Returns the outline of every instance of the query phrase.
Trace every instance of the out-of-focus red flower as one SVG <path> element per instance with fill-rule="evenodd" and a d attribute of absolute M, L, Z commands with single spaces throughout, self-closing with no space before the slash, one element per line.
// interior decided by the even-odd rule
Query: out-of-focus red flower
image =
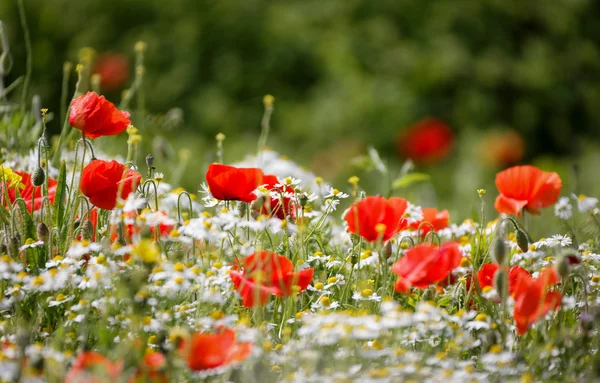
<path fill-rule="evenodd" d="M 434 231 L 438 231 L 443 229 L 447 227 L 449 223 L 449 213 L 446 209 L 440 212 L 435 208 L 422 208 L 423 219 L 417 222 L 415 222 L 410 226 L 414 229 L 418 229 L 420 226 L 421 233 L 423 236 L 427 234 L 433 228 Z"/>
<path fill-rule="evenodd" d="M 20 195 L 23 199 L 29 212 L 32 212 L 32 195 L 33 197 L 33 210 L 36 211 L 40 209 L 43 201 L 42 192 L 43 186 L 35 187 L 32 183 L 31 174 L 24 172 L 14 171 L 14 173 L 22 177 L 21 182 L 24 186 L 24 188 L 20 188 L 19 191 Z M 56 192 L 57 183 L 56 179 L 48 178 L 48 198 L 50 203 L 53 204 Z M 17 192 L 16 188 L 9 188 L 7 190 L 10 202 L 13 203 L 17 198 Z"/>
<path fill-rule="evenodd" d="M 523 158 L 525 145 L 523 140 L 517 131 L 513 130 L 501 131 L 503 132 L 494 131 L 488 134 L 483 141 L 480 148 L 481 154 L 485 162 L 496 167 L 503 167 L 515 164 Z"/>
<path fill-rule="evenodd" d="M 406 130 L 401 133 L 397 138 L 397 150 L 403 157 L 412 159 L 414 162 L 422 164 L 429 164 L 437 162 L 447 156 L 452 150 L 454 143 L 454 135 L 450 127 L 441 120 L 434 118 L 425 118 L 418 121 Z"/>
<path fill-rule="evenodd" d="M 492 263 L 490 264 L 484 264 L 477 274 L 479 284 L 480 288 L 490 286 L 494 287 L 494 281 L 495 275 L 499 268 L 499 264 Z M 508 277 L 509 283 L 508 290 L 510 295 L 513 295 L 515 290 L 516 284 L 518 279 L 521 275 L 530 276 L 529 272 L 517 265 L 510 267 Z"/>
<path fill-rule="evenodd" d="M 107 91 L 112 91 L 117 89 L 122 86 L 129 76 L 129 62 L 126 55 L 121 53 L 107 52 L 98 57 L 95 62 L 94 73 L 101 75 L 101 80 L 100 84 L 101 88 Z"/>
<path fill-rule="evenodd" d="M 101 354 L 91 351 L 86 351 L 81 353 L 73 363 L 65 378 L 64 383 L 111 383 L 118 380 L 120 378 L 123 366 L 121 362 L 114 363 Z"/>
<path fill-rule="evenodd" d="M 444 280 L 452 270 L 459 266 L 462 256 L 458 243 L 452 242 L 448 242 L 439 247 L 434 246 L 427 244 L 418 245 L 408 250 L 405 255 L 401 258 L 393 265 L 392 270 L 399 277 L 395 285 L 396 292 L 406 293 L 413 286 L 423 289 L 430 285 Z"/>
<path fill-rule="evenodd" d="M 383 197 L 379 196 L 369 196 L 355 203 L 346 211 L 344 218 L 348 226 L 348 232 L 362 236 L 366 241 L 373 242 L 379 240 L 387 241 L 395 235 L 401 230 L 407 228 L 407 223 L 403 216 L 408 204 L 407 200 L 397 197 L 393 197 L 387 200 Z"/>
<path fill-rule="evenodd" d="M 187 360 L 188 365 L 191 370 L 198 371 L 221 367 L 234 363 L 241 362 L 250 356 L 252 349 L 252 344 L 248 342 L 238 342 L 236 339 L 236 332 L 232 329 L 224 329 L 215 334 L 201 333 L 196 333 L 192 335 Z"/>
<path fill-rule="evenodd" d="M 515 303 L 514 310 L 514 318 L 518 334 L 521 335 L 525 334 L 533 323 L 545 315 L 551 310 L 554 310 L 560 307 L 562 296 L 559 292 L 553 291 L 549 291 L 549 288 L 560 281 L 560 277 L 554 268 L 551 268 L 542 270 L 537 278 L 532 278 L 530 275 L 520 274 L 517 280 L 514 292 Z"/>
<path fill-rule="evenodd" d="M 114 160 L 110 161 L 98 160 L 96 159 L 87 164 L 83 170 L 80 186 L 81 192 L 90 199 L 91 204 L 103 209 L 111 210 L 116 206 L 117 198 L 124 199 L 136 189 L 141 180 L 141 174 L 134 170 L 128 168 Z"/>
<path fill-rule="evenodd" d="M 242 297 L 244 307 L 254 307 L 261 306 L 267 303 L 271 295 L 280 296 L 288 296 L 293 295 L 305 290 L 312 280 L 314 271 L 312 267 L 295 272 L 293 264 L 289 259 L 282 255 L 267 251 L 260 251 L 252 254 L 246 257 L 238 264 L 234 265 L 230 272 L 230 276 L 234 284 L 236 289 Z"/>
<path fill-rule="evenodd" d="M 558 199 L 562 186 L 562 182 L 558 174 L 553 172 L 545 172 L 534 166 L 526 165 L 524 166 L 515 166 L 498 173 L 496 177 L 496 185 L 500 193 L 495 202 L 495 207 L 498 212 L 502 213 L 520 215 L 521 209 L 525 208 L 529 212 L 536 215 L 540 214 L 538 209 L 553 205 Z"/>
<path fill-rule="evenodd" d="M 165 372 L 166 364 L 166 358 L 161 352 L 151 352 L 146 354 L 136 374 L 129 379 L 128 383 L 166 383 L 169 381 Z"/>
<path fill-rule="evenodd" d="M 294 199 L 290 196 L 294 194 L 294 188 L 290 186 L 282 186 L 274 187 L 280 183 L 275 175 L 265 175 L 262 182 L 265 184 L 265 188 L 271 192 L 277 193 L 277 197 L 269 196 L 262 208 L 262 214 L 274 216 L 280 219 L 284 219 L 287 217 L 295 217 L 295 206 Z"/>
<path fill-rule="evenodd" d="M 257 168 L 239 168 L 231 166 L 219 164 L 210 164 L 207 172 L 206 178 L 210 191 L 214 198 L 221 200 L 236 200 L 246 202 L 253 202 L 257 197 L 253 192 L 260 186 L 264 184 L 264 175 L 261 169 Z"/>
<path fill-rule="evenodd" d="M 94 92 L 89 92 L 86 94 L 78 97 L 73 100 L 71 105 L 69 121 L 72 127 L 83 132 L 85 136 L 92 139 L 103 136 L 117 135 L 125 130 L 131 123 L 129 119 L 129 113 L 125 111 L 121 111 L 116 108 L 114 104 Z"/>

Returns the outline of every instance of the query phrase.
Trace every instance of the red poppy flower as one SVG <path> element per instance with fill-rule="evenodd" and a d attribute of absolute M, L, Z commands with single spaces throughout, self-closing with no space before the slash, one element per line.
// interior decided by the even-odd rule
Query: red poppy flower
<path fill-rule="evenodd" d="M 312 280 L 314 271 L 312 267 L 295 272 L 292 262 L 284 256 L 268 251 L 261 251 L 250 255 L 244 258 L 240 264 L 235 264 L 230 272 L 230 276 L 237 290 L 242 297 L 244 307 L 254 307 L 261 306 L 267 303 L 271 295 L 282 296 L 289 296 L 305 290 Z"/>
<path fill-rule="evenodd" d="M 124 167 L 126 166 L 115 161 L 93 160 L 84 167 L 80 184 L 81 192 L 90 199 L 91 204 L 103 209 L 111 210 L 116 206 L 117 198 L 126 199 L 137 187 L 141 179 L 141 174 L 134 170 Z"/>
<path fill-rule="evenodd" d="M 275 175 L 265 175 L 262 182 L 265 184 L 265 188 L 271 192 L 276 192 L 278 196 L 276 197 L 270 196 L 262 208 L 262 213 L 268 215 L 276 217 L 280 219 L 284 219 L 287 217 L 295 217 L 295 204 L 293 198 L 286 196 L 295 193 L 294 188 L 290 186 L 282 186 L 276 187 L 274 186 L 281 183 L 279 181 Z"/>
<path fill-rule="evenodd" d="M 488 134 L 483 141 L 480 147 L 480 152 L 485 162 L 493 166 L 502 167 L 512 165 L 520 161 L 524 154 L 525 143 L 518 132 L 514 130 L 500 132 L 496 131 Z"/>
<path fill-rule="evenodd" d="M 20 195 L 23 199 L 29 212 L 32 212 L 32 195 L 33 197 L 33 210 L 36 211 L 40 209 L 43 201 L 42 192 L 43 186 L 35 187 L 32 183 L 30 174 L 25 172 L 13 171 L 21 177 L 21 183 L 26 187 L 19 189 Z M 48 197 L 51 204 L 54 202 L 56 191 L 57 183 L 56 179 L 48 178 Z M 11 204 L 17 199 L 17 191 L 13 188 L 9 188 L 7 191 Z"/>
<path fill-rule="evenodd" d="M 73 363 L 64 380 L 65 383 L 79 383 L 83 382 L 90 383 L 104 383 L 113 382 L 121 377 L 122 363 L 120 362 L 114 363 L 101 354 L 91 351 L 86 351 L 81 353 Z"/>
<path fill-rule="evenodd" d="M 521 209 L 525 208 L 532 214 L 539 214 L 539 209 L 552 205 L 558 200 L 562 186 L 562 182 L 557 173 L 553 173 L 545 172 L 533 166 L 526 165 L 524 166 L 515 166 L 498 173 L 496 177 L 496 185 L 500 193 L 495 202 L 495 207 L 498 212 L 502 213 L 520 215 Z"/>
<path fill-rule="evenodd" d="M 494 281 L 495 275 L 498 269 L 499 269 L 499 265 L 495 263 L 489 264 L 484 264 L 477 274 L 478 279 L 480 288 L 490 286 L 494 287 Z M 530 276 L 529 272 L 517 265 L 510 268 L 508 277 L 509 281 L 509 294 L 513 295 L 516 285 L 518 278 L 522 275 Z"/>
<path fill-rule="evenodd" d="M 197 371 L 210 369 L 225 366 L 234 363 L 243 361 L 250 356 L 252 349 L 252 344 L 248 342 L 237 342 L 236 337 L 236 332 L 232 329 L 225 329 L 220 332 L 215 334 L 201 333 L 196 333 L 192 335 L 190 343 L 191 343 L 187 360 L 188 365 L 191 370 Z"/>
<path fill-rule="evenodd" d="M 537 278 L 533 278 L 529 275 L 521 274 L 516 283 L 514 295 L 515 299 L 514 316 L 518 334 L 523 335 L 535 321 L 547 314 L 550 310 L 554 310 L 560 307 L 562 296 L 559 292 L 553 291 L 549 291 L 549 287 L 559 282 L 560 277 L 553 268 L 542 270 Z"/>
<path fill-rule="evenodd" d="M 103 136 L 117 135 L 125 130 L 131 123 L 129 119 L 129 113 L 125 111 L 120 111 L 109 101 L 94 92 L 89 92 L 86 94 L 78 97 L 73 100 L 71 105 L 69 121 L 72 127 L 83 132 L 85 136 L 92 139 Z"/>
<path fill-rule="evenodd" d="M 210 164 L 207 173 L 206 178 L 210 191 L 214 198 L 221 200 L 236 200 L 250 203 L 255 200 L 257 196 L 252 192 L 260 186 L 264 184 L 264 175 L 261 169 L 257 168 L 240 168 L 219 164 Z"/>
<path fill-rule="evenodd" d="M 380 240 L 387 241 L 395 235 L 401 230 L 406 228 L 406 220 L 402 217 L 408 205 L 408 201 L 398 197 L 393 197 L 388 200 L 380 196 L 370 196 L 353 204 L 345 213 L 344 218 L 348 226 L 348 232 L 356 234 L 361 236 L 370 242 Z"/>
<path fill-rule="evenodd" d="M 101 78 L 100 87 L 107 91 L 115 90 L 122 86 L 129 76 L 129 63 L 127 58 L 124 54 L 111 52 L 107 52 L 98 57 L 95 63 L 94 73 L 99 74 Z"/>
<path fill-rule="evenodd" d="M 424 289 L 430 285 L 444 280 L 452 270 L 459 266 L 462 256 L 458 243 L 452 242 L 443 244 L 440 248 L 427 244 L 418 245 L 408 250 L 404 256 L 393 265 L 392 271 L 399 276 L 395 286 L 396 292 L 407 293 L 412 285 L 413 286 Z"/>
<path fill-rule="evenodd" d="M 454 142 L 454 135 L 450 127 L 440 120 L 435 118 L 426 118 L 417 122 L 399 135 L 397 139 L 397 148 L 399 153 L 403 156 L 411 159 L 417 163 L 428 164 L 436 162 L 444 158 L 451 152 Z"/>
<path fill-rule="evenodd" d="M 449 213 L 446 209 L 440 212 L 435 208 L 422 208 L 423 219 L 417 222 L 415 222 L 410 226 L 414 229 L 420 229 L 423 236 L 427 234 L 433 226 L 434 231 L 438 231 L 443 229 L 447 227 L 449 223 Z"/>
<path fill-rule="evenodd" d="M 169 380 L 164 370 L 166 369 L 166 358 L 161 352 L 151 352 L 146 354 L 136 374 L 129 379 L 128 383 L 167 383 Z"/>

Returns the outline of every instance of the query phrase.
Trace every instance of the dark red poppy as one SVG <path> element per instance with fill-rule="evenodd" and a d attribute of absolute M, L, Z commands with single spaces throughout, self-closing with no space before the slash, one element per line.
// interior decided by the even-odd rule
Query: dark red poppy
<path fill-rule="evenodd" d="M 415 222 L 410 226 L 414 229 L 420 229 L 422 235 L 426 235 L 430 231 L 431 231 L 432 226 L 434 231 L 438 231 L 443 229 L 447 227 L 449 223 L 449 214 L 448 210 L 444 210 L 440 212 L 435 208 L 422 208 L 423 219 L 417 222 Z"/>
<path fill-rule="evenodd" d="M 275 175 L 265 175 L 262 182 L 265 184 L 265 188 L 276 195 L 276 197 L 270 195 L 262 208 L 262 214 L 274 216 L 280 219 L 284 219 L 287 217 L 295 217 L 295 209 L 296 211 L 294 199 L 290 196 L 294 194 L 294 188 L 290 186 L 280 186 L 276 187 L 274 186 L 281 183 L 279 181 Z"/>
<path fill-rule="evenodd" d="M 94 92 L 89 92 L 86 94 L 78 97 L 73 100 L 71 105 L 69 121 L 72 127 L 83 132 L 85 136 L 92 139 L 103 136 L 117 135 L 125 130 L 131 123 L 129 119 L 129 113 L 125 111 L 119 111 L 114 104 Z"/>
<path fill-rule="evenodd" d="M 123 364 L 120 362 L 114 363 L 101 354 L 91 351 L 83 351 L 73 363 L 65 378 L 64 383 L 79 383 L 83 382 L 90 383 L 107 383 L 117 381 L 121 375 Z"/>
<path fill-rule="evenodd" d="M 406 293 L 413 286 L 423 289 L 430 285 L 444 280 L 452 270 L 459 266 L 462 256 L 458 243 L 452 242 L 448 242 L 439 247 L 434 246 L 427 244 L 420 244 L 408 250 L 405 255 L 401 258 L 393 265 L 392 270 L 399 277 L 395 285 L 396 292 Z"/>
<path fill-rule="evenodd" d="M 260 186 L 264 184 L 264 175 L 261 169 L 257 168 L 240 168 L 219 164 L 210 164 L 206 174 L 206 178 L 210 191 L 214 198 L 221 200 L 236 200 L 250 203 L 258 197 L 253 192 Z"/>
<path fill-rule="evenodd" d="M 551 310 L 555 310 L 560 306 L 562 298 L 561 292 L 553 291 L 549 291 L 549 288 L 560 281 L 560 277 L 554 268 L 542 270 L 537 278 L 532 278 L 530 275 L 520 274 L 517 280 L 514 293 L 515 302 L 514 311 L 514 318 L 518 334 L 522 335 L 526 333 L 531 325 L 540 318 L 547 314 Z"/>
<path fill-rule="evenodd" d="M 397 139 L 397 147 L 398 151 L 403 157 L 412 159 L 415 163 L 428 164 L 436 162 L 447 156 L 452 150 L 454 143 L 454 135 L 449 126 L 439 119 L 433 118 L 425 118 L 417 122 L 399 135 Z"/>
<path fill-rule="evenodd" d="M 136 374 L 129 379 L 128 383 L 166 383 L 169 381 L 166 373 L 166 358 L 161 352 L 150 352 L 145 355 L 139 368 Z"/>
<path fill-rule="evenodd" d="M 32 212 L 32 195 L 33 197 L 33 210 L 36 211 L 40 209 L 43 201 L 42 192 L 43 186 L 34 187 L 31 180 L 31 174 L 25 172 L 13 171 L 21 177 L 21 183 L 25 186 L 19 190 L 20 195 L 23 199 L 29 212 Z M 57 183 L 56 179 L 48 178 L 48 198 L 51 205 L 54 201 L 56 191 Z M 14 188 L 9 188 L 7 191 L 11 204 L 17 199 L 17 190 Z"/>
<path fill-rule="evenodd" d="M 562 186 L 562 181 L 557 173 L 553 173 L 545 172 L 533 166 L 527 165 L 523 166 L 515 166 L 498 173 L 496 177 L 496 185 L 500 193 L 495 202 L 495 207 L 498 212 L 502 213 L 520 215 L 521 209 L 525 208 L 532 214 L 539 214 L 539 209 L 553 205 L 558 199 Z"/>
<path fill-rule="evenodd" d="M 243 361 L 250 356 L 252 349 L 252 344 L 248 342 L 238 342 L 236 339 L 236 332 L 232 329 L 223 329 L 214 334 L 204 333 L 196 333 L 192 335 L 187 360 L 188 365 L 191 370 L 198 371 L 216 368 Z"/>
<path fill-rule="evenodd" d="M 305 290 L 312 280 L 314 271 L 312 267 L 295 272 L 293 264 L 287 257 L 268 251 L 261 251 L 250 255 L 246 257 L 238 264 L 234 265 L 230 272 L 230 276 L 234 284 L 236 289 L 242 297 L 244 307 L 254 307 L 261 306 L 267 303 L 271 295 L 280 296 L 288 296 L 296 294 Z"/>
<path fill-rule="evenodd" d="M 129 63 L 126 55 L 121 53 L 107 52 L 98 57 L 95 62 L 94 73 L 99 74 L 101 79 L 100 85 L 103 90 L 110 91 L 115 90 L 122 86 L 129 76 Z"/>
<path fill-rule="evenodd" d="M 93 160 L 85 166 L 83 170 L 80 187 L 82 193 L 87 196 L 92 204 L 102 209 L 111 210 L 116 206 L 117 200 L 119 198 L 124 200 L 136 189 L 141 180 L 141 174 L 132 169 L 128 169 L 125 165 L 121 164 L 116 161 Z"/>
<path fill-rule="evenodd" d="M 379 240 L 387 241 L 399 232 L 407 227 L 406 221 L 403 216 L 408 204 L 407 200 L 397 197 L 393 197 L 388 200 L 380 196 L 369 196 L 353 204 L 345 213 L 344 218 L 348 227 L 347 231 L 361 236 L 369 242 L 373 242 Z"/>

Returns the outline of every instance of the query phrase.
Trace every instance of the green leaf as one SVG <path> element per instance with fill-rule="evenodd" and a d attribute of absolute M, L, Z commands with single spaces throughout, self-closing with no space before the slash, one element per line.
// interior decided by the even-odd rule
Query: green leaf
<path fill-rule="evenodd" d="M 440 307 L 446 307 L 450 305 L 453 301 L 453 298 L 448 296 L 444 297 L 443 297 L 437 302 L 437 306 Z"/>
<path fill-rule="evenodd" d="M 66 185 L 66 165 L 65 161 L 62 161 L 60 169 L 55 197 L 53 214 L 54 226 L 58 228 L 62 228 L 65 213 Z"/>
<path fill-rule="evenodd" d="M 394 190 L 404 188 L 417 183 L 429 181 L 430 177 L 429 174 L 413 172 L 415 173 L 410 173 L 402 177 L 397 179 L 393 182 L 392 187 Z"/>

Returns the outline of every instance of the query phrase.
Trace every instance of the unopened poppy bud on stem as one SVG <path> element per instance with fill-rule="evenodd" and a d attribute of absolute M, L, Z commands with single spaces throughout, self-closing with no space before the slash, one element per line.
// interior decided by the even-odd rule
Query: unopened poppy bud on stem
<path fill-rule="evenodd" d="M 308 197 L 307 195 L 303 193 L 298 195 L 298 199 L 301 206 L 303 208 L 305 207 L 308 201 Z"/>
<path fill-rule="evenodd" d="M 243 217 L 246 215 L 247 209 L 247 203 L 241 202 L 237 205 L 238 211 L 239 216 Z"/>
<path fill-rule="evenodd" d="M 567 277 L 570 273 L 570 265 L 569 256 L 577 256 L 575 253 L 568 251 L 560 255 L 557 261 L 556 266 L 556 270 L 557 272 L 563 279 Z"/>
<path fill-rule="evenodd" d="M 498 294 L 501 298 L 502 299 L 504 299 L 507 292 L 507 276 L 506 271 L 502 270 L 499 270 L 495 273 L 494 278 L 494 286 Z"/>
<path fill-rule="evenodd" d="M 145 159 L 147 167 L 149 168 L 153 168 L 154 162 L 154 156 L 152 154 L 148 154 Z"/>
<path fill-rule="evenodd" d="M 521 250 L 524 253 L 528 251 L 529 245 L 529 241 L 527 237 L 527 234 L 520 228 L 516 230 L 516 241 L 518 246 Z"/>
<path fill-rule="evenodd" d="M 47 226 L 44 222 L 40 222 L 37 226 L 36 231 L 37 239 L 42 241 L 47 244 L 49 237 L 49 230 Z"/>
<path fill-rule="evenodd" d="M 507 258 L 507 252 L 506 245 L 503 238 L 495 238 L 492 244 L 491 255 L 492 260 L 499 265 L 504 265 Z"/>
<path fill-rule="evenodd" d="M 44 170 L 40 167 L 39 167 L 35 169 L 35 170 L 32 177 L 32 184 L 36 187 L 42 186 L 45 180 L 45 175 Z"/>

